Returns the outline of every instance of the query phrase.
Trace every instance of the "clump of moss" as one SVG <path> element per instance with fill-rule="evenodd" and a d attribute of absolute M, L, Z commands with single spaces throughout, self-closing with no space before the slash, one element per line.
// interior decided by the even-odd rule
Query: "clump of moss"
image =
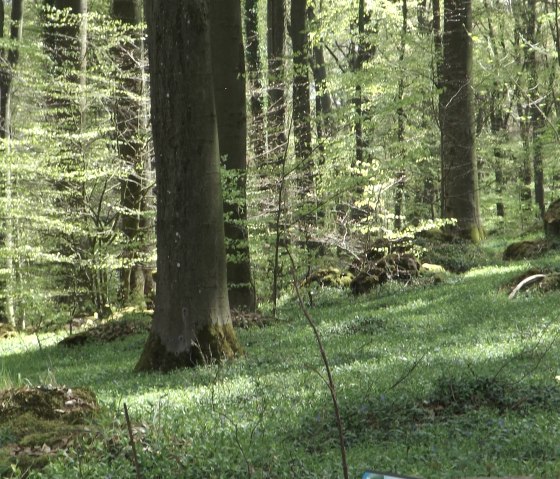
<path fill-rule="evenodd" d="M 200 328 L 196 333 L 197 342 L 188 349 L 178 354 L 169 352 L 157 334 L 151 331 L 141 356 L 135 368 L 136 372 L 159 370 L 165 372 L 184 367 L 191 367 L 225 359 L 230 359 L 237 355 L 242 353 L 242 349 L 237 339 L 231 322 L 224 325 L 210 325 Z"/>
<path fill-rule="evenodd" d="M 12 470 L 12 465 L 17 463 L 21 470 L 44 467 L 48 462 L 51 455 L 66 447 L 78 436 L 82 435 L 87 431 L 84 425 L 98 410 L 97 400 L 94 393 L 87 389 L 79 388 L 74 389 L 62 387 L 22 387 L 0 391 L 0 477 Z"/>

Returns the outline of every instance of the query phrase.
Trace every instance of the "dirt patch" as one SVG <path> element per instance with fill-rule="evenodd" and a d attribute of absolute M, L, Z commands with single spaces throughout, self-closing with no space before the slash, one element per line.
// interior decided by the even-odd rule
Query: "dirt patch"
<path fill-rule="evenodd" d="M 69 336 L 60 341 L 59 345 L 70 347 L 79 346 L 89 342 L 109 342 L 124 338 L 130 335 L 149 332 L 151 324 L 151 317 L 147 315 L 143 315 L 139 317 L 128 318 L 115 321 L 110 321 Z"/>
<path fill-rule="evenodd" d="M 38 386 L 40 387 L 22 387 L 0 391 L 0 478 L 12 473 L 12 464 L 17 464 L 21 472 L 44 467 L 53 455 L 71 446 L 76 441 L 93 432 L 87 422 L 98 412 L 98 404 L 94 393 L 88 389 L 80 388 L 54 387 Z"/>

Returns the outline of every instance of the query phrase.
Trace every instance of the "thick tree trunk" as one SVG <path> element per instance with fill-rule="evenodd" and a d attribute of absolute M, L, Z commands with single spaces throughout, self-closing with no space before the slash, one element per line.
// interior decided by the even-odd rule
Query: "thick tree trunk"
<path fill-rule="evenodd" d="M 471 83 L 472 53 L 472 42 L 470 35 L 472 28 L 472 9 L 471 0 L 445 0 L 444 5 L 443 67 L 442 116 L 442 185 L 443 217 L 457 219 L 457 223 L 453 230 L 460 236 L 478 243 L 484 236 L 480 218 L 477 165 L 475 158 L 474 138 L 473 91 Z"/>
<path fill-rule="evenodd" d="M 246 148 L 247 128 L 245 88 L 245 67 L 241 17 L 241 6 L 239 1 L 220 2 L 216 0 L 210 0 L 211 8 L 210 22 L 211 26 L 212 61 L 220 156 L 225 159 L 225 167 L 235 175 L 231 185 L 235 191 L 228 192 L 230 197 L 224 197 L 225 231 L 227 250 L 227 276 L 229 303 L 232 310 L 254 311 L 256 307 L 254 284 L 252 280 L 247 222 L 246 196 L 247 154 Z"/>
<path fill-rule="evenodd" d="M 146 168 L 147 162 L 145 144 L 141 137 L 147 126 L 143 97 L 145 89 L 143 74 L 143 44 L 141 38 L 141 33 L 138 29 L 142 19 L 141 0 L 113 0 L 112 16 L 123 23 L 128 28 L 127 35 L 132 37 L 132 41 L 118 45 L 114 50 L 115 59 L 120 68 L 119 88 L 114 112 L 118 153 L 128 172 L 126 178 L 121 181 L 121 205 L 123 209 L 121 228 L 127 242 L 123 254 L 125 264 L 121 271 L 121 297 L 125 304 L 145 305 L 145 275 L 150 274 L 141 259 L 142 253 L 146 253 L 146 240 L 141 225 L 143 217 L 147 212 L 142 210 L 146 203 Z"/>
<path fill-rule="evenodd" d="M 4 145 L 4 153 L 10 156 L 12 131 L 11 118 L 11 106 L 13 75 L 13 71 L 16 67 L 19 59 L 19 47 L 13 44 L 10 48 L 0 50 L 0 139 Z M 13 231 L 14 225 L 7 214 L 7 218 L 4 224 L 5 230 L 0 233 L 0 245 L 8 249 L 5 266 L 7 277 L 0 282 L 0 322 L 5 321 L 22 330 L 25 326 L 23 318 L 16 319 L 15 302 L 13 295 L 13 284 L 15 280 L 14 261 L 12 254 L 14 236 Z M 10 40 L 20 42 L 22 37 L 23 9 L 23 0 L 12 0 L 10 23 Z M 7 205 L 5 209 L 9 210 L 12 197 L 12 173 L 8 165 L 4 176 L 0 181 L 3 196 Z M 1 5 L 0 16 L 0 36 L 4 38 L 4 2 L 0 1 Z"/>
<path fill-rule="evenodd" d="M 206 0 L 186 0 L 179 2 L 164 0 L 147 0 L 145 6 L 148 25 L 148 48 L 150 64 L 153 139 L 156 165 L 157 205 L 157 254 L 158 288 L 152 329 L 135 370 L 168 370 L 232 356 L 240 350 L 231 323 L 227 292 L 222 197 L 220 178 L 219 149 L 213 87 L 208 6 Z"/>

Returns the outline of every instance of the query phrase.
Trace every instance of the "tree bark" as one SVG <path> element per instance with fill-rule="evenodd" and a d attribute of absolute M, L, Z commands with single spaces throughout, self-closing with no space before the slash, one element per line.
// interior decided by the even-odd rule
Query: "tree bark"
<path fill-rule="evenodd" d="M 120 68 L 119 86 L 114 112 L 118 153 L 128 172 L 126 178 L 121 180 L 121 205 L 123 209 L 121 228 L 126 240 L 123 255 L 125 263 L 121 271 L 121 296 L 124 304 L 145 305 L 145 291 L 146 275 L 151 274 L 142 260 L 142 255 L 147 253 L 145 233 L 141 226 L 147 213 L 144 209 L 147 204 L 145 198 L 148 193 L 146 183 L 147 155 L 145 142 L 142 137 L 147 128 L 143 98 L 145 87 L 143 71 L 143 44 L 139 29 L 142 19 L 141 0 L 113 0 L 112 9 L 112 16 L 123 23 L 125 35 L 131 39 L 118 45 L 114 50 L 115 59 Z"/>
<path fill-rule="evenodd" d="M 259 50 L 260 46 L 258 30 L 258 0 L 245 0 L 245 19 L 247 82 L 249 88 L 251 120 L 251 127 L 249 131 L 249 137 L 256 163 L 263 162 L 266 149 L 266 143 L 265 118 L 264 114 L 261 76 L 261 64 Z"/>
<path fill-rule="evenodd" d="M 156 166 L 157 218 L 156 222 L 158 287 L 154 317 L 150 334 L 135 370 L 168 370 L 231 357 L 240 350 L 231 322 L 227 292 L 223 212 L 219 158 L 219 148 L 214 99 L 208 6 L 206 0 L 186 0 L 179 2 L 164 0 L 146 0 L 145 9 L 148 26 L 148 45 L 151 85 L 151 113 Z"/>
<path fill-rule="evenodd" d="M 309 45 L 306 21 L 307 13 L 307 0 L 292 0 L 290 14 L 290 35 L 292 40 L 293 62 L 293 113 L 295 154 L 298 172 L 298 182 L 299 194 L 304 204 L 309 202 L 309 197 L 313 189 L 313 164 L 311 156 L 311 140 L 312 142 L 310 97 L 309 84 Z M 304 213 L 305 217 L 309 220 L 309 215 Z"/>
<path fill-rule="evenodd" d="M 285 47 L 285 0 L 267 0 L 267 34 L 268 68 L 269 83 L 268 92 L 269 103 L 268 108 L 268 125 L 267 130 L 269 163 L 278 164 L 283 153 L 282 149 L 286 142 L 285 125 L 285 69 L 284 65 Z"/>
<path fill-rule="evenodd" d="M 213 74 L 220 156 L 225 159 L 225 168 L 233 173 L 232 186 L 234 191 L 230 192 L 230 197 L 224 199 L 226 249 L 227 253 L 227 273 L 228 293 L 230 308 L 234 310 L 254 311 L 256 307 L 254 285 L 251 272 L 246 203 L 247 155 L 246 146 L 247 130 L 244 50 L 242 37 L 241 6 L 239 1 L 221 2 L 217 0 L 210 0 L 212 57 Z"/>
<path fill-rule="evenodd" d="M 19 62 L 19 47 L 15 44 L 0 51 L 0 140 L 2 141 L 5 154 L 11 155 L 11 148 L 12 127 L 11 120 L 11 106 L 13 79 L 13 72 Z M 13 296 L 12 285 L 15 279 L 14 268 L 14 261 L 11 250 L 14 238 L 13 231 L 13 223 L 8 217 L 4 225 L 5 230 L 0 232 L 0 245 L 8 249 L 5 266 L 7 277 L 0 282 L 1 293 L 0 306 L 0 322 L 7 322 L 21 330 L 25 327 L 23 318 L 16 319 L 15 301 Z M 22 37 L 23 11 L 23 0 L 12 0 L 10 20 L 10 39 L 14 42 L 20 42 Z M 2 192 L 9 210 L 12 197 L 12 175 L 9 165 L 2 181 Z M 4 2 L 0 1 L 1 5 L 0 16 L 0 36 L 4 38 L 4 23 L 5 19 Z"/>
<path fill-rule="evenodd" d="M 472 30 L 472 7 L 471 0 L 445 0 L 444 5 L 443 66 L 443 78 L 441 127 L 442 135 L 442 185 L 443 217 L 454 218 L 458 221 L 453 230 L 457 234 L 476 243 L 480 241 L 484 236 L 480 218 L 477 164 L 475 159 L 474 138 L 473 91 L 471 83 L 472 53 L 472 41 L 470 37 Z"/>

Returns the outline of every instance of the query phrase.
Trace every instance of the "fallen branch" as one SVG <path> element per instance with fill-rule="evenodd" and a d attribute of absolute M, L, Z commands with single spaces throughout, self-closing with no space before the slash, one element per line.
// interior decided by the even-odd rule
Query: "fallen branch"
<path fill-rule="evenodd" d="M 523 289 L 523 288 L 532 284 L 538 282 L 542 281 L 547 275 L 543 274 L 536 274 L 534 275 L 533 275 L 523 279 L 513 290 L 508 297 L 508 299 L 513 299 L 517 293 Z"/>

